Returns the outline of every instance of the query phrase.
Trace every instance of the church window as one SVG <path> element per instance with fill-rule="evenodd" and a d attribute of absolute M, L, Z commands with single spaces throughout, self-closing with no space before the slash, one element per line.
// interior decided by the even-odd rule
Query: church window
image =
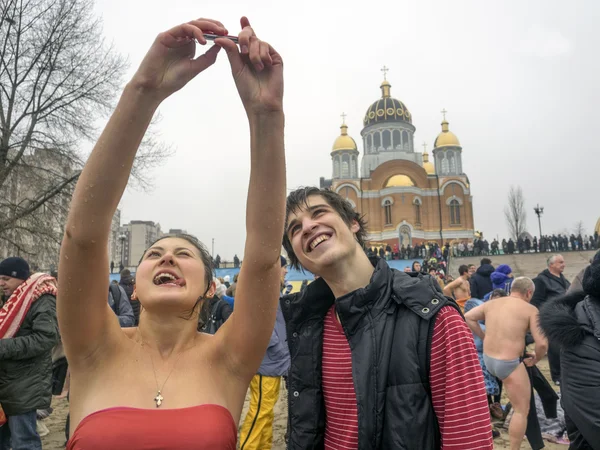
<path fill-rule="evenodd" d="M 334 164 L 334 178 L 339 178 L 340 176 L 340 164 L 338 159 L 336 158 L 335 157 Z"/>
<path fill-rule="evenodd" d="M 357 173 L 356 167 L 357 169 L 357 163 L 356 158 L 357 157 L 353 156 L 351 158 L 351 165 L 350 169 L 351 173 L 351 178 L 356 178 L 357 174 L 356 171 Z"/>
<path fill-rule="evenodd" d="M 341 178 L 349 178 L 349 164 L 346 158 L 342 161 L 341 170 Z"/>
<path fill-rule="evenodd" d="M 452 200 L 449 205 L 450 209 L 450 224 L 453 225 L 460 225 L 461 221 L 461 216 L 460 205 L 458 201 L 459 200 Z"/>
<path fill-rule="evenodd" d="M 402 134 L 402 138 L 403 146 L 405 150 L 410 150 L 410 148 L 409 135 L 407 131 L 403 131 Z"/>
<path fill-rule="evenodd" d="M 450 173 L 456 173 L 456 162 L 455 157 L 453 153 L 452 152 L 449 156 L 449 169 Z"/>
<path fill-rule="evenodd" d="M 367 137 L 367 151 L 370 152 L 372 148 L 372 136 L 369 134 Z"/>
<path fill-rule="evenodd" d="M 393 148 L 397 149 L 401 149 L 401 135 L 399 130 L 394 130 L 392 134 Z"/>
<path fill-rule="evenodd" d="M 391 132 L 388 130 L 384 130 L 382 134 L 383 140 L 383 146 L 385 150 L 387 150 L 391 149 Z"/>
<path fill-rule="evenodd" d="M 415 217 L 415 224 L 417 225 L 421 225 L 421 204 L 420 200 L 416 199 L 414 203 Z"/>
<path fill-rule="evenodd" d="M 380 132 L 375 132 L 373 136 L 374 142 L 374 149 L 377 150 L 381 145 L 381 137 L 379 133 Z"/>
<path fill-rule="evenodd" d="M 446 174 L 449 173 L 449 163 L 447 158 L 445 157 L 444 156 L 441 160 L 442 173 Z"/>
<path fill-rule="evenodd" d="M 391 225 L 392 223 L 392 204 L 390 200 L 386 200 L 384 203 L 385 220 L 385 224 L 387 225 Z"/>

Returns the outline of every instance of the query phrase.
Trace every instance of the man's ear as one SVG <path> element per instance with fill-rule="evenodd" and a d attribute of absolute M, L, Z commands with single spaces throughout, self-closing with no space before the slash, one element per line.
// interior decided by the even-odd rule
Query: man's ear
<path fill-rule="evenodd" d="M 358 233 L 358 232 L 360 229 L 360 225 L 357 220 L 353 220 L 351 226 L 350 225 L 350 230 L 354 233 Z"/>

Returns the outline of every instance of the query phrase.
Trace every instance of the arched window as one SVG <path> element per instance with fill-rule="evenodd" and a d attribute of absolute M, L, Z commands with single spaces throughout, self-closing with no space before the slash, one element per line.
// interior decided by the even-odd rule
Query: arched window
<path fill-rule="evenodd" d="M 457 173 L 456 162 L 454 155 L 451 151 L 448 156 L 449 162 L 449 169 L 450 173 Z"/>
<path fill-rule="evenodd" d="M 401 149 L 401 135 L 399 130 L 394 130 L 392 134 L 393 148 L 397 149 Z"/>
<path fill-rule="evenodd" d="M 373 136 L 374 144 L 374 149 L 377 150 L 381 145 L 381 137 L 379 133 L 380 132 L 375 132 Z"/>
<path fill-rule="evenodd" d="M 356 178 L 357 174 L 357 165 L 356 156 L 351 156 L 351 163 L 350 174 L 351 178 Z"/>
<path fill-rule="evenodd" d="M 346 179 L 344 178 L 349 178 L 349 164 L 346 158 L 342 161 L 341 170 L 341 178 Z"/>
<path fill-rule="evenodd" d="M 410 150 L 409 135 L 407 131 L 403 131 L 402 134 L 402 139 L 403 145 L 405 150 Z"/>
<path fill-rule="evenodd" d="M 371 152 L 372 148 L 372 137 L 369 133 L 369 135 L 367 135 L 367 140 L 366 138 L 367 144 L 367 152 Z"/>
<path fill-rule="evenodd" d="M 382 134 L 383 140 L 383 146 L 385 150 L 387 150 L 391 149 L 391 132 L 388 130 L 384 130 Z"/>
<path fill-rule="evenodd" d="M 441 163 L 442 173 L 445 174 L 449 173 L 449 163 L 447 158 L 445 157 L 444 156 L 441 160 Z"/>
<path fill-rule="evenodd" d="M 334 178 L 339 178 L 340 176 L 340 164 L 338 158 L 335 158 L 334 161 Z"/>
<path fill-rule="evenodd" d="M 385 220 L 385 224 L 388 225 L 392 225 L 392 204 L 390 200 L 386 200 L 384 203 Z"/>
<path fill-rule="evenodd" d="M 415 224 L 417 225 L 421 225 L 421 203 L 419 199 L 415 199 L 414 203 L 415 219 Z"/>
<path fill-rule="evenodd" d="M 450 213 L 450 224 L 453 225 L 460 225 L 461 223 L 461 216 L 460 205 L 458 201 L 459 200 L 453 200 L 449 203 Z"/>

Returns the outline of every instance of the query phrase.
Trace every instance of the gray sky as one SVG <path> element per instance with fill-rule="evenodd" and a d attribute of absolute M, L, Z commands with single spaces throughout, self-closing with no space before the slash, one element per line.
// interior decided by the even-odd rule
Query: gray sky
<path fill-rule="evenodd" d="M 381 66 L 388 66 L 393 96 L 404 102 L 414 117 L 416 147 L 427 141 L 429 151 L 440 129 L 441 109 L 446 107 L 451 130 L 457 134 L 463 147 L 463 167 L 471 182 L 476 227 L 489 238 L 508 235 L 503 213 L 510 184 L 521 185 L 527 201 L 528 230 L 537 235 L 537 219 L 532 210 L 536 203 L 544 206 L 543 233 L 571 231 L 579 219 L 591 233 L 600 214 L 594 187 L 600 161 L 595 131 L 599 115 L 596 109 L 600 102 L 597 18 L 600 14 L 600 4 L 592 0 L 571 2 L 543 0 L 489 2 L 475 1 L 319 1 L 289 2 L 258 0 L 253 2 L 173 0 L 169 2 L 150 0 L 96 0 L 96 9 L 103 19 L 105 34 L 130 61 L 132 74 L 158 32 L 194 18 L 208 17 L 220 20 L 237 35 L 240 15 L 247 15 L 259 35 L 281 52 L 285 66 L 286 145 L 288 188 L 318 184 L 320 176 L 331 177 L 330 149 L 339 132 L 340 114 L 346 111 L 350 135 L 361 145 L 362 118 L 369 105 L 380 96 Z M 149 194 L 128 190 L 121 203 L 123 222 L 134 219 L 159 221 L 163 229 L 182 228 L 197 236 L 209 246 L 215 238 L 215 252 L 226 258 L 243 255 L 245 206 L 249 167 L 249 134 L 246 120 L 224 52 L 214 66 L 162 105 L 160 129 L 163 139 L 176 149 L 176 154 L 151 175 L 156 188 Z"/>

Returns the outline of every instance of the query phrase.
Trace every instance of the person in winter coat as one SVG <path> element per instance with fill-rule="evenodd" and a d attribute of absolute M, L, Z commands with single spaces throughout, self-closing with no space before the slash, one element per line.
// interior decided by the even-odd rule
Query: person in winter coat
<path fill-rule="evenodd" d="M 565 294 L 570 287 L 570 282 L 564 277 L 563 273 L 565 269 L 565 261 L 562 255 L 556 254 L 549 257 L 547 261 L 548 268 L 543 271 L 533 280 L 536 288 L 531 304 L 535 306 L 539 309 L 548 301 L 561 296 Z M 560 349 L 554 345 L 551 338 L 549 342 L 548 358 L 552 380 L 556 385 L 560 384 L 561 373 L 560 366 Z"/>
<path fill-rule="evenodd" d="M 289 377 L 288 450 L 335 448 L 350 448 L 360 450 L 414 449 L 425 450 L 493 449 L 493 443 L 484 384 L 472 336 L 455 302 L 444 296 L 439 286 L 429 275 L 395 271 L 381 257 L 369 259 L 363 249 L 366 232 L 364 220 L 341 195 L 329 190 L 306 186 L 290 193 L 287 200 L 285 230 L 283 244 L 293 268 L 302 268 L 320 276 L 302 292 L 282 297 L 281 304 L 286 323 L 291 362 Z"/>
<path fill-rule="evenodd" d="M 135 282 L 133 278 L 129 269 L 125 269 L 121 272 L 120 277 L 119 286 L 124 290 L 130 303 L 134 317 L 135 325 L 136 327 L 139 323 L 140 307 L 140 303 L 138 299 L 133 296 L 135 286 Z"/>
<path fill-rule="evenodd" d="M 483 258 L 480 262 L 480 266 L 470 280 L 471 288 L 471 298 L 484 299 L 485 295 L 489 293 L 493 290 L 493 285 L 490 277 L 495 269 L 491 264 L 491 260 L 487 258 Z"/>
<path fill-rule="evenodd" d="M 560 360 L 562 374 L 561 387 L 562 400 L 571 450 L 600 450 L 600 384 L 600 308 L 600 254 L 597 254 L 593 262 L 585 271 L 582 284 L 583 290 L 576 290 L 546 303 L 542 308 L 540 314 L 540 325 L 548 339 L 561 347 Z"/>
<path fill-rule="evenodd" d="M 0 449 L 21 449 L 42 450 L 41 439 L 36 430 L 36 410 L 50 408 L 52 393 L 52 349 L 59 343 L 59 338 L 56 311 L 56 280 L 48 275 L 39 273 L 31 274 L 28 263 L 21 258 L 12 257 L 0 262 L 0 288 L 8 299 L 0 311 L 0 403 L 8 420 L 7 424 L 0 426 Z"/>

